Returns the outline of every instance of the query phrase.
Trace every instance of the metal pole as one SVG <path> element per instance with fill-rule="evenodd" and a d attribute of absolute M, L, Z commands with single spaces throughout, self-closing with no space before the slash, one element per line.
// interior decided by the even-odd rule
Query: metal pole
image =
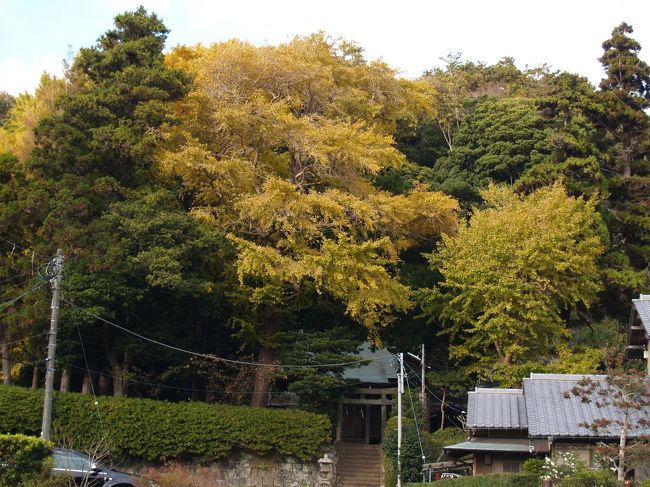
<path fill-rule="evenodd" d="M 402 433 L 402 398 L 404 382 L 403 353 L 399 353 L 400 370 L 398 380 L 398 427 L 397 450 L 397 487 L 401 487 L 401 455 Z"/>
<path fill-rule="evenodd" d="M 50 440 L 51 434 L 52 410 L 52 404 L 55 368 L 56 340 L 59 315 L 59 304 L 64 257 L 61 249 L 57 249 L 57 253 L 54 259 L 54 275 L 51 279 L 52 287 L 53 291 L 51 305 L 51 318 L 48 348 L 48 356 L 46 364 L 45 390 L 44 399 L 41 438 L 45 440 Z"/>

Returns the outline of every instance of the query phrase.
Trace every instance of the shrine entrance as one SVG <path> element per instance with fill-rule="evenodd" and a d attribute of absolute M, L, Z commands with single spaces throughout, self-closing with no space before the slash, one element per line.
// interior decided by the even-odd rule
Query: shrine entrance
<path fill-rule="evenodd" d="M 355 388 L 345 393 L 340 399 L 338 405 L 337 441 L 352 442 L 371 444 L 380 444 L 383 438 L 385 425 L 389 415 L 394 396 L 397 392 L 396 388 Z"/>

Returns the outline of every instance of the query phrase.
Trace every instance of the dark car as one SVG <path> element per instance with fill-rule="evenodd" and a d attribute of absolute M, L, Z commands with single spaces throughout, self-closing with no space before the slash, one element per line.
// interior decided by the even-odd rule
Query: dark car
<path fill-rule="evenodd" d="M 101 464 L 92 462 L 88 456 L 80 452 L 73 450 L 59 448 L 55 448 L 52 455 L 54 462 L 54 466 L 52 470 L 53 475 L 60 475 L 69 477 L 74 479 L 75 485 L 91 487 L 138 487 L 142 486 L 153 487 L 157 487 L 153 483 L 137 476 L 109 469 Z"/>

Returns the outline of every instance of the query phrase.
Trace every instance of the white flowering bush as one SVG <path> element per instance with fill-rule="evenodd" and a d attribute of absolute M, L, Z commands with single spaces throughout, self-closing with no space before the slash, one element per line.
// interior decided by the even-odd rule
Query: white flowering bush
<path fill-rule="evenodd" d="M 579 460 L 575 454 L 571 452 L 564 452 L 557 454 L 556 459 L 546 457 L 542 467 L 543 477 L 547 477 L 551 479 L 554 485 L 559 485 L 564 478 L 575 474 L 580 471 L 586 469 L 585 464 Z"/>

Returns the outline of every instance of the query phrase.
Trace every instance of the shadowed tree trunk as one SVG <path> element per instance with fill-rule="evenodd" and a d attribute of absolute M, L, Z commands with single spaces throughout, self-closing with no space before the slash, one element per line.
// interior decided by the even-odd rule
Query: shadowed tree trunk
<path fill-rule="evenodd" d="M 61 377 L 60 388 L 60 392 L 69 392 L 71 373 L 69 368 L 64 368 L 62 371 Z"/>
<path fill-rule="evenodd" d="M 40 380 L 40 370 L 38 366 L 39 365 L 37 365 L 33 367 L 31 388 L 34 389 L 38 389 L 39 384 Z"/>
<path fill-rule="evenodd" d="M 272 305 L 267 305 L 261 317 L 261 325 L 262 343 L 258 352 L 257 363 L 272 364 L 275 356 L 274 350 L 270 345 L 278 329 L 278 310 L 276 306 Z M 255 371 L 253 392 L 251 400 L 251 406 L 256 407 L 267 407 L 272 377 L 274 371 L 274 367 L 258 366 Z"/>
<path fill-rule="evenodd" d="M 7 343 L 5 343 L 6 339 L 6 325 L 0 323 L 0 343 L 3 343 L 0 347 L 0 354 L 2 365 L 2 370 L 3 384 L 7 385 L 11 385 L 11 373 L 10 350 L 10 345 Z"/>
<path fill-rule="evenodd" d="M 132 353 L 128 350 L 124 352 L 122 361 L 120 361 L 113 347 L 112 339 L 109 326 L 105 324 L 104 329 L 104 342 L 105 354 L 110 366 L 113 385 L 113 395 L 116 397 L 124 397 L 128 395 L 128 372 L 133 359 Z"/>
<path fill-rule="evenodd" d="M 109 395 L 110 393 L 110 382 L 108 378 L 104 375 L 100 375 L 98 379 L 98 391 L 99 395 Z"/>
<path fill-rule="evenodd" d="M 91 394 L 92 392 L 92 378 L 89 373 L 84 373 L 81 393 L 84 394 Z"/>

